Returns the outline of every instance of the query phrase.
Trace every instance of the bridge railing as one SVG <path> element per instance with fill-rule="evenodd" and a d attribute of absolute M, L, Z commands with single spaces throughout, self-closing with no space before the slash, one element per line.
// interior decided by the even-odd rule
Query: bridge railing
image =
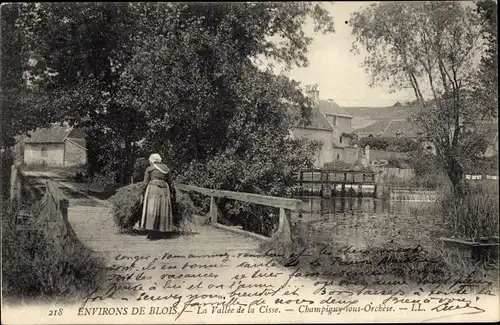
<path fill-rule="evenodd" d="M 15 210 L 19 209 L 21 207 L 22 199 L 22 189 L 24 181 L 23 180 L 23 175 L 15 165 L 11 165 L 10 182 L 10 191 L 9 195 L 10 203 L 11 208 Z"/>
<path fill-rule="evenodd" d="M 299 214 L 303 203 L 301 200 L 268 196 L 250 193 L 239 192 L 219 190 L 204 188 L 190 185 L 180 184 L 175 185 L 176 190 L 187 192 L 195 192 L 210 197 L 210 209 L 209 214 L 210 224 L 218 228 L 246 235 L 265 241 L 280 239 L 286 243 L 291 242 L 290 226 L 292 222 L 292 216 Z M 276 208 L 279 208 L 279 220 L 277 229 L 271 237 L 268 237 L 244 230 L 228 227 L 218 223 L 221 212 L 217 204 L 216 198 L 223 199 L 221 198 L 229 199 Z"/>
<path fill-rule="evenodd" d="M 54 181 L 47 181 L 45 194 L 41 200 L 37 203 L 36 210 L 36 226 L 45 228 L 53 240 L 59 244 L 55 246 L 62 248 L 67 240 L 77 240 L 76 236 L 68 220 L 68 216 L 69 200 L 59 188 Z"/>
<path fill-rule="evenodd" d="M 43 197 L 30 206 L 27 210 L 20 210 L 21 202 L 30 203 L 35 197 L 30 188 L 28 183 L 25 179 L 23 173 L 14 166 L 12 166 L 11 173 L 11 199 L 13 204 L 15 204 L 15 215 L 16 217 L 14 221 L 16 229 L 20 230 L 32 227 L 46 231 L 47 235 L 51 237 L 54 242 L 58 244 L 55 246 L 63 249 L 68 240 L 78 240 L 68 220 L 68 214 L 69 200 L 59 188 L 54 181 L 47 181 Z M 27 195 L 26 199 L 22 197 L 25 191 Z"/>

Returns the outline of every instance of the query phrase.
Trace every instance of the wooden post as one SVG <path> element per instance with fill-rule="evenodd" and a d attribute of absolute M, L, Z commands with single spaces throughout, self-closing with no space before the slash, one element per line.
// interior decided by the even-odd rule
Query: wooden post
<path fill-rule="evenodd" d="M 17 183 L 16 181 L 17 175 L 17 171 L 14 165 L 11 166 L 10 185 L 10 199 L 12 203 L 15 197 L 15 187 Z"/>
<path fill-rule="evenodd" d="M 290 247 L 286 247 L 291 253 L 292 247 L 288 245 L 292 245 L 291 234 L 290 225 L 291 219 L 291 215 L 290 210 L 282 208 L 280 208 L 279 222 L 277 234 L 283 241 L 283 244 Z"/>
<path fill-rule="evenodd" d="M 19 172 L 16 168 L 16 179 L 17 177 L 16 186 L 16 199 L 18 203 L 19 208 L 20 207 L 22 200 L 22 190 L 23 188 L 22 179 L 23 178 L 19 177 Z"/>
<path fill-rule="evenodd" d="M 58 203 L 58 208 L 61 214 L 62 218 L 64 222 L 68 222 L 68 212 L 69 202 L 67 198 L 63 198 L 65 199 L 60 199 Z"/>
<path fill-rule="evenodd" d="M 218 218 L 219 210 L 215 200 L 215 197 L 211 196 L 210 207 L 210 222 L 213 224 L 217 224 L 218 220 Z"/>
<path fill-rule="evenodd" d="M 16 210 L 20 208 L 21 194 L 22 186 L 21 182 L 19 178 L 18 171 L 15 165 L 11 165 L 10 186 L 10 199 L 11 205 L 10 209 Z"/>

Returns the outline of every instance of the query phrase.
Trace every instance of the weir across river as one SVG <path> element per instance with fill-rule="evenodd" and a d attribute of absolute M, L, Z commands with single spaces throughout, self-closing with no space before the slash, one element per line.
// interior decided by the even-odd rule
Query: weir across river
<path fill-rule="evenodd" d="M 375 173 L 371 172 L 357 171 L 349 171 L 321 170 L 312 170 L 302 171 L 297 174 L 297 182 L 298 188 L 293 194 L 296 196 L 318 196 L 326 198 L 335 197 L 376 197 L 377 186 L 375 180 Z"/>

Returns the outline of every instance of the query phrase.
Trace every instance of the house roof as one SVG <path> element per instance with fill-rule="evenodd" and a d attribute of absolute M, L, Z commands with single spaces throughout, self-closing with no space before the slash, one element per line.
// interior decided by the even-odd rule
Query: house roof
<path fill-rule="evenodd" d="M 77 138 L 70 138 L 68 137 L 67 139 L 79 145 L 84 148 L 86 148 L 86 143 L 85 139 Z"/>
<path fill-rule="evenodd" d="M 85 134 L 85 129 L 81 128 L 74 127 L 73 129 L 68 137 L 74 139 L 85 139 L 86 133 Z"/>
<path fill-rule="evenodd" d="M 56 125 L 51 126 L 53 127 L 45 128 L 38 128 L 34 131 L 28 133 L 29 136 L 25 137 L 25 143 L 62 143 L 66 138 L 70 138 L 77 143 L 81 145 L 82 140 L 84 142 L 84 131 L 80 129 L 76 129 L 66 126 Z"/>
<path fill-rule="evenodd" d="M 34 131 L 28 133 L 28 135 L 25 139 L 25 143 L 60 143 L 64 142 L 65 138 L 70 134 L 72 129 L 69 127 L 57 125 L 58 126 L 53 126 L 49 128 L 38 128 Z"/>
<path fill-rule="evenodd" d="M 418 136 L 419 131 L 415 124 L 410 121 L 406 119 L 383 119 L 377 121 L 369 126 L 355 130 L 354 131 L 355 134 L 365 135 L 366 134 L 371 134 L 374 136 L 395 136 L 399 130 L 401 137 L 414 137 Z"/>
<path fill-rule="evenodd" d="M 391 122 L 388 126 L 385 131 L 386 136 L 392 136 L 396 135 L 397 132 L 400 132 L 401 136 L 406 137 L 417 137 L 419 133 L 419 129 L 414 122 L 412 122 L 406 119 L 395 119 L 391 121 Z"/>
<path fill-rule="evenodd" d="M 353 117 L 347 110 L 341 107 L 333 101 L 331 100 L 319 100 L 319 107 L 322 112 L 326 114 L 329 114 L 338 116 L 349 117 Z"/>
<path fill-rule="evenodd" d="M 333 130 L 333 128 L 332 127 L 325 116 L 320 110 L 317 106 L 313 106 L 311 113 L 311 119 L 309 124 L 304 127 L 307 128 L 312 129 Z"/>
<path fill-rule="evenodd" d="M 380 134 L 383 134 L 391 121 L 390 119 L 383 119 L 375 122 L 363 128 L 357 129 L 353 131 L 356 134 L 371 134 L 374 136 L 376 136 Z"/>

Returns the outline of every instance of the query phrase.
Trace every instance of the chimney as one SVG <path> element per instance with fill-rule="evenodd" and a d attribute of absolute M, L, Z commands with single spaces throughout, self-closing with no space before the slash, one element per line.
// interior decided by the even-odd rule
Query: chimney
<path fill-rule="evenodd" d="M 314 95 L 313 99 L 315 103 L 319 105 L 319 91 L 317 90 L 314 91 Z"/>
<path fill-rule="evenodd" d="M 312 90 L 308 91 L 308 94 L 313 101 L 316 105 L 319 105 L 319 91 L 317 90 Z"/>

